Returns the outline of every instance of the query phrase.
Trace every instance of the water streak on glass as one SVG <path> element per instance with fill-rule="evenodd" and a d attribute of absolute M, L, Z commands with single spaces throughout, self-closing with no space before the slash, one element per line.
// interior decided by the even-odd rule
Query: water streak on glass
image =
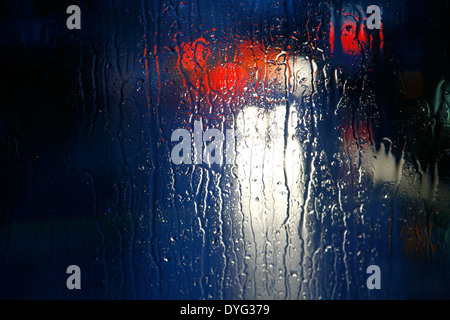
<path fill-rule="evenodd" d="M 78 1 L 83 14 L 81 31 L 65 30 L 65 4 L 40 5 L 25 1 L 3 5 L 2 21 L 0 61 L 2 112 L 0 116 L 1 173 L 2 177 L 0 253 L 0 298 L 179 299 L 372 299 L 449 297 L 449 156 L 450 101 L 446 27 L 449 6 L 408 1 L 379 1 L 383 16 L 381 29 L 369 30 L 365 25 L 368 1 L 136 1 L 132 3 L 117 0 L 98 3 Z M 233 161 L 227 164 L 224 152 L 220 164 L 197 163 L 210 143 L 201 141 L 208 129 L 218 129 L 225 139 L 223 147 L 232 147 Z M 186 128 L 191 138 L 190 164 L 175 164 L 171 159 L 173 131 Z M 83 289 L 80 294 L 66 290 L 66 266 L 77 263 L 83 271 Z M 425 25 L 416 38 L 410 29 L 421 8 L 435 23 L 436 35 Z M 377 264 L 382 272 L 382 290 L 368 290 L 366 269 Z"/>

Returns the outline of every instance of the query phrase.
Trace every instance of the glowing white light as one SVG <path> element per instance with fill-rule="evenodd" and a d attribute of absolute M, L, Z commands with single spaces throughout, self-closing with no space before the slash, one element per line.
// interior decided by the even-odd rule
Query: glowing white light
<path fill-rule="evenodd" d="M 299 286 L 301 267 L 301 245 L 299 233 L 299 227 L 304 186 L 302 181 L 303 171 L 303 150 L 295 135 L 295 130 L 299 119 L 296 111 L 292 111 L 286 121 L 286 105 L 279 105 L 269 111 L 253 106 L 244 108 L 236 119 L 236 127 L 243 135 L 236 143 L 236 155 L 237 175 L 239 180 L 241 193 L 240 198 L 240 205 L 244 219 L 243 226 L 246 254 L 246 266 L 247 282 L 245 286 L 248 298 L 288 298 L 285 293 L 290 292 L 292 296 L 296 297 Z"/>

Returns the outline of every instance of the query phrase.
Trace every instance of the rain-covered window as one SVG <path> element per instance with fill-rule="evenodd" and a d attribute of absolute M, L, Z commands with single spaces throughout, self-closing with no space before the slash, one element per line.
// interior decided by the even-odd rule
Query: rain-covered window
<path fill-rule="evenodd" d="M 39 299 L 401 299 L 450 298 L 450 60 L 450 8 L 446 1 L 365 1 L 241 0 L 192 1 L 176 0 L 40 2 L 23 0 L 3 2 L 0 6 L 0 252 L 0 298 Z"/>

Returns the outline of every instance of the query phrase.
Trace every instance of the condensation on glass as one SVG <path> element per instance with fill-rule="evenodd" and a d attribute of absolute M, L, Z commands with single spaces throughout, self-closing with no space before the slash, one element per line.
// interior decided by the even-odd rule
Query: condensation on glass
<path fill-rule="evenodd" d="M 380 29 L 368 30 L 364 24 L 368 1 L 350 4 L 309 1 L 142 1 L 131 3 L 114 1 L 95 5 L 80 4 L 83 20 L 81 32 L 55 31 L 62 44 L 48 49 L 53 53 L 67 52 L 70 67 L 61 62 L 73 89 L 67 103 L 74 110 L 71 131 L 59 147 L 40 154 L 19 154 L 22 147 L 9 140 L 10 157 L 24 157 L 36 164 L 30 166 L 31 184 L 24 190 L 42 192 L 40 206 L 42 218 L 19 217 L 19 204 L 14 203 L 2 230 L 9 230 L 1 253 L 3 274 L 9 275 L 22 262 L 47 272 L 49 258 L 53 274 L 78 261 L 84 276 L 84 298 L 189 299 L 373 299 L 422 297 L 424 293 L 448 297 L 449 229 L 448 139 L 449 119 L 448 77 L 435 85 L 433 100 L 410 91 L 420 74 L 401 69 L 403 56 L 393 49 L 392 29 L 400 28 L 407 3 L 381 2 L 383 21 Z M 196 121 L 201 123 L 202 133 L 214 128 L 233 140 L 233 164 L 173 164 L 171 151 L 177 143 L 171 140 L 173 130 L 187 129 L 194 142 Z M 23 294 L 39 298 L 46 289 L 49 296 L 74 297 L 58 280 L 48 282 L 24 271 L 28 280 L 35 283 L 35 292 L 23 284 Z M 381 272 L 381 290 L 367 289 L 368 266 L 379 265 Z M 44 247 L 27 259 L 24 255 L 34 251 L 29 239 L 35 239 Z M 226 135 L 227 128 L 241 136 Z M 30 138 L 38 150 L 44 147 Z M 49 35 L 50 25 L 41 27 Z M 202 153 L 208 144 L 201 141 Z"/>

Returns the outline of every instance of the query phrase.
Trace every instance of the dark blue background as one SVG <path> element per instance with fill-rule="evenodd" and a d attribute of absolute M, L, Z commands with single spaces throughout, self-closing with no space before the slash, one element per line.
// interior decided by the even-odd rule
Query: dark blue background
<path fill-rule="evenodd" d="M 0 299 L 230 299 L 243 298 L 237 279 L 226 287 L 220 269 L 225 267 L 224 253 L 202 242 L 195 225 L 183 224 L 193 214 L 191 203 L 180 209 L 177 194 L 182 194 L 187 185 L 175 183 L 172 178 L 180 172 L 168 162 L 170 132 L 182 123 L 176 94 L 171 89 L 181 85 L 181 79 L 166 61 L 173 61 L 176 53 L 164 48 L 171 43 L 175 32 L 170 14 L 160 15 L 165 8 L 170 12 L 170 2 L 152 1 L 78 1 L 82 14 L 82 30 L 66 29 L 66 7 L 75 2 L 0 1 Z M 428 142 L 421 132 L 404 126 L 412 121 L 411 109 L 415 102 L 403 99 L 395 87 L 399 70 L 414 70 L 422 73 L 424 86 L 423 99 L 431 99 L 438 80 L 449 76 L 450 8 L 446 1 L 378 1 L 381 7 L 389 8 L 383 15 L 385 50 L 384 64 L 375 60 L 374 87 L 380 107 L 379 126 L 374 129 L 378 144 L 383 136 L 390 136 L 424 165 L 438 163 L 440 183 L 448 186 L 448 136 L 443 135 Z M 387 219 L 377 245 L 364 243 L 362 254 L 378 251 L 378 263 L 383 271 L 383 291 L 371 292 L 341 285 L 339 299 L 449 298 L 448 195 L 437 209 L 429 208 L 425 220 L 435 226 L 433 237 L 437 252 L 420 262 L 404 258 L 398 236 L 394 237 L 392 253 L 387 254 Z M 262 27 L 274 16 L 283 16 L 283 9 L 277 9 L 271 1 L 243 2 L 261 7 L 254 16 L 247 15 L 248 8 L 234 1 L 199 1 L 190 22 L 178 20 L 182 40 L 192 41 L 208 30 L 216 27 L 219 42 L 232 35 L 247 37 L 256 19 Z M 304 28 L 308 18 L 329 25 L 328 2 L 288 1 L 294 11 L 285 11 L 280 35 Z M 72 292 L 66 288 L 66 267 L 72 264 L 79 265 L 82 271 L 82 290 Z M 334 153 L 337 133 L 332 130 L 320 143 L 329 155 Z M 367 276 L 355 260 L 348 260 L 356 283 L 362 284 Z M 394 199 L 389 204 L 393 217 L 404 213 L 404 204 Z M 374 217 L 382 210 L 380 201 L 371 200 L 368 214 Z M 337 53 L 330 63 L 345 66 L 351 63 Z M 178 237 L 191 237 L 192 241 L 170 246 L 171 239 Z M 303 38 L 292 48 L 308 55 L 308 46 L 301 45 Z M 321 105 L 327 109 L 340 99 L 336 92 L 332 100 Z M 330 130 L 330 122 L 318 123 L 318 131 Z M 209 240 L 216 222 L 212 219 L 205 238 Z M 212 253 L 203 257 L 196 255 L 203 246 Z M 328 232 L 341 235 L 342 226 Z M 374 190 L 375 195 L 393 191 Z M 319 44 L 328 45 L 328 39 L 324 37 Z M 361 1 L 362 6 L 376 3 Z M 150 55 L 142 57 L 146 47 Z M 357 238 L 348 240 L 356 246 Z M 282 44 L 286 37 L 275 40 Z M 145 73 L 145 58 L 149 72 Z M 201 205 L 202 195 L 196 200 Z M 317 285 L 326 286 L 325 280 Z"/>

